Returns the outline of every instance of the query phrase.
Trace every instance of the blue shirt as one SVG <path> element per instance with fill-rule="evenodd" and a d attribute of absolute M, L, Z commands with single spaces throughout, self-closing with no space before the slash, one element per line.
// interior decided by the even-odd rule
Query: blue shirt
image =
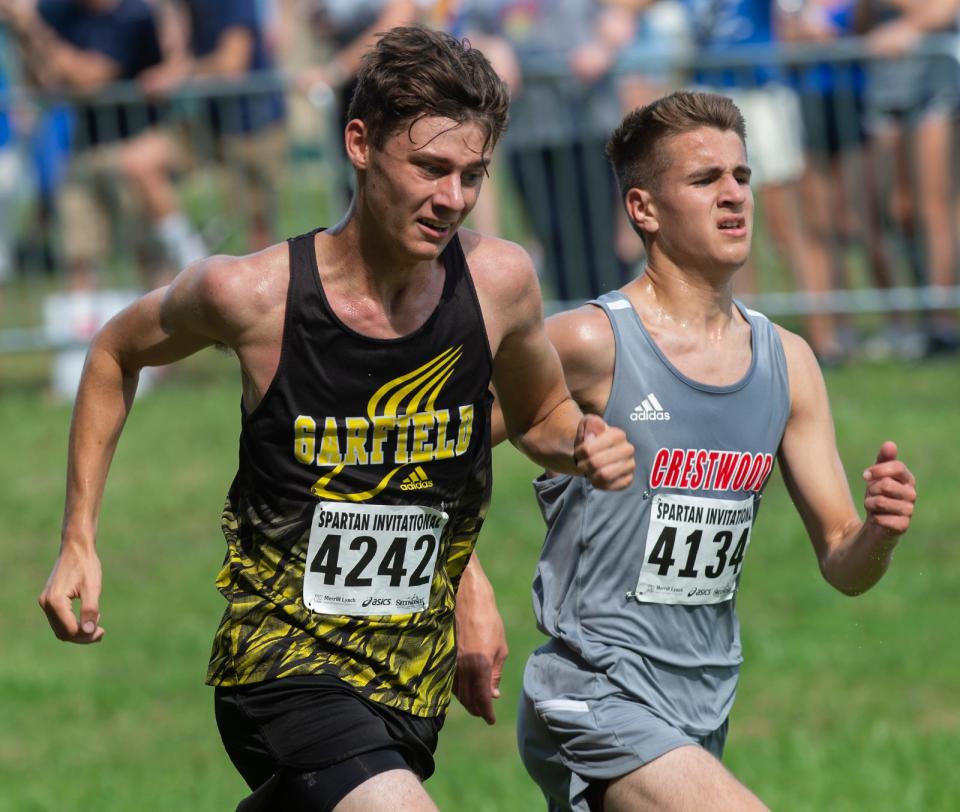
<path fill-rule="evenodd" d="M 10 118 L 10 109 L 12 100 L 10 82 L 8 77 L 5 57 L 9 49 L 9 44 L 4 32 L 0 31 L 0 149 L 8 146 L 13 141 L 13 135 Z"/>
<path fill-rule="evenodd" d="M 861 63 L 844 61 L 836 63 L 817 63 L 805 65 L 795 72 L 794 85 L 801 95 L 828 95 L 838 93 L 861 97 L 865 89 L 866 76 Z M 850 36 L 855 34 L 852 17 L 856 0 L 847 0 L 822 9 L 829 24 L 835 29 L 838 37 Z"/>
<path fill-rule="evenodd" d="M 40 0 L 38 10 L 45 23 L 62 39 L 81 50 L 94 51 L 108 57 L 120 66 L 119 80 L 132 80 L 144 70 L 159 63 L 162 58 L 155 21 L 151 10 L 144 0 L 121 0 L 114 9 L 94 14 L 73 0 Z"/>
<path fill-rule="evenodd" d="M 200 59 L 215 51 L 223 35 L 230 29 L 240 27 L 250 32 L 253 43 L 251 59 L 247 69 L 251 72 L 272 70 L 274 66 L 265 44 L 256 0 L 185 0 L 191 19 L 191 52 Z M 215 132 L 235 133 L 256 131 L 283 119 L 285 114 L 284 97 L 278 93 L 258 93 L 227 95 L 210 104 L 209 111 L 211 125 Z"/>
<path fill-rule="evenodd" d="M 113 60 L 120 67 L 116 80 L 132 80 L 145 70 L 162 62 L 162 57 L 156 23 L 151 9 L 144 0 L 122 0 L 111 10 L 95 13 L 71 0 L 40 0 L 38 11 L 43 20 L 61 39 L 80 50 L 96 52 Z M 122 105 L 78 104 L 78 146 L 101 144 L 134 136 L 157 120 L 157 111 L 153 105 L 127 103 Z"/>
<path fill-rule="evenodd" d="M 772 0 L 684 0 L 695 42 L 702 53 L 713 54 L 744 46 L 755 45 L 772 45 L 775 41 L 772 7 Z M 699 83 L 715 87 L 752 87 L 763 84 L 777 78 L 778 71 L 775 66 L 764 66 L 752 67 L 746 64 L 743 69 L 698 71 L 694 79 Z"/>

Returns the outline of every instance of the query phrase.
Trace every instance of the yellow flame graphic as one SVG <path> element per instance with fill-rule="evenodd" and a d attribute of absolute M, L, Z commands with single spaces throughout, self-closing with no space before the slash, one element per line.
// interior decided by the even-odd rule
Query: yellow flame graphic
<path fill-rule="evenodd" d="M 395 417 L 401 414 L 413 414 L 419 409 L 422 402 L 426 399 L 426 411 L 433 411 L 437 397 L 453 373 L 456 364 L 464 353 L 461 345 L 446 350 L 417 369 L 388 381 L 375 392 L 368 402 L 367 413 L 369 419 L 379 416 Z M 320 498 L 336 501 L 360 502 L 369 500 L 379 494 L 399 472 L 411 464 L 404 464 L 393 469 L 373 488 L 364 492 L 343 493 L 330 490 L 326 487 L 342 472 L 345 464 L 340 464 L 317 480 L 311 488 L 311 493 Z"/>
<path fill-rule="evenodd" d="M 343 470 L 345 464 L 339 464 L 332 471 L 318 479 L 311 488 L 311 492 L 318 497 L 333 501 L 340 501 L 357 502 L 366 501 L 378 495 L 387 485 L 394 476 L 410 465 L 406 464 L 397 467 L 392 470 L 373 488 L 367 491 L 351 493 L 344 493 L 328 490 L 326 485 Z"/>

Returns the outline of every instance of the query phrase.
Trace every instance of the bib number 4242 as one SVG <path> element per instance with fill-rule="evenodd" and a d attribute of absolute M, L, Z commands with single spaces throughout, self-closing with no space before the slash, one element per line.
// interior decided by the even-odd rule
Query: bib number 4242
<path fill-rule="evenodd" d="M 432 572 L 428 572 L 428 566 L 435 556 L 437 541 L 431 534 L 420 535 L 413 543 L 407 536 L 395 536 L 385 551 L 381 550 L 376 537 L 368 535 L 357 536 L 346 542 L 341 534 L 330 533 L 326 535 L 309 564 L 309 571 L 322 575 L 324 584 L 330 586 L 337 584 L 339 576 L 344 573 L 344 567 L 340 565 L 341 544 L 347 543 L 349 551 L 360 554 L 342 580 L 344 587 L 369 587 L 373 585 L 373 574 L 389 579 L 389 587 L 399 587 L 405 583 L 410 587 L 422 586 L 430 583 Z M 415 565 L 408 569 L 408 548 L 413 551 L 412 559 L 416 559 Z"/>
<path fill-rule="evenodd" d="M 304 569 L 303 602 L 316 613 L 353 616 L 410 614 L 428 609 L 431 588 L 437 564 L 441 536 L 448 517 L 446 513 L 429 507 L 352 504 L 320 502 L 315 510 Z"/>

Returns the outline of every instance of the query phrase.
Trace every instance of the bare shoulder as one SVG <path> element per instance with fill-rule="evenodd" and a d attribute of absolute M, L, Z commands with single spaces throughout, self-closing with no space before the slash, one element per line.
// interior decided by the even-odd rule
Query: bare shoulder
<path fill-rule="evenodd" d="M 238 256 L 215 255 L 202 260 L 189 268 L 181 275 L 186 288 L 206 306 L 227 316 L 240 316 L 247 311 L 259 312 L 285 300 L 289 279 L 289 261 L 285 244 L 278 244 L 253 254 Z"/>
<path fill-rule="evenodd" d="M 526 250 L 515 242 L 484 235 L 469 229 L 461 229 L 459 233 L 462 248 L 475 285 L 480 293 L 494 300 L 509 302 L 524 294 L 534 293 L 539 299 L 539 283 L 533 261 Z"/>
<path fill-rule="evenodd" d="M 784 351 L 789 379 L 791 404 L 794 412 L 816 394 L 825 391 L 825 385 L 820 367 L 815 355 L 808 343 L 800 336 L 780 326 L 775 324 Z"/>
<path fill-rule="evenodd" d="M 793 374 L 794 370 L 799 373 L 815 370 L 819 377 L 819 366 L 812 350 L 808 343 L 800 336 L 786 329 L 778 324 L 773 324 L 780 338 L 790 373 Z"/>
<path fill-rule="evenodd" d="M 538 277 L 532 259 L 522 247 L 510 241 L 489 237 L 468 229 L 460 229 L 460 240 L 481 309 L 491 351 L 496 356 L 503 341 L 510 336 L 541 334 L 543 327 L 543 306 Z"/>
<path fill-rule="evenodd" d="M 286 244 L 281 243 L 252 254 L 241 256 L 214 255 L 191 265 L 172 282 L 163 303 L 162 316 L 165 327 L 175 331 L 183 322 L 189 322 L 194 328 L 201 327 L 216 340 L 233 347 L 241 337 L 275 312 L 283 310 L 289 281 L 289 261 Z"/>
<path fill-rule="evenodd" d="M 547 332 L 551 341 L 557 348 L 565 367 L 570 363 L 585 364 L 594 359 L 612 357 L 615 350 L 613 331 L 608 318 L 601 308 L 593 305 L 584 305 L 575 309 L 551 315 L 546 321 Z"/>
<path fill-rule="evenodd" d="M 554 315 L 546 320 L 547 335 L 556 348 L 562 364 L 566 381 L 573 397 L 584 411 L 602 414 L 605 409 L 612 384 L 615 361 L 615 344 L 613 331 L 608 318 L 601 308 L 591 305 L 584 305 L 578 308 Z"/>

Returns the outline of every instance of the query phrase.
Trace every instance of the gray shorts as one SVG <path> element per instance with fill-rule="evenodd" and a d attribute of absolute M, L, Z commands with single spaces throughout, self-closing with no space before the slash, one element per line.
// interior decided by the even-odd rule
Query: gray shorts
<path fill-rule="evenodd" d="M 528 772 L 545 794 L 550 812 L 590 812 L 592 803 L 604 783 L 625 775 L 677 747 L 698 744 L 719 759 L 722 755 L 727 729 L 726 721 L 716 730 L 704 735 L 686 731 L 670 722 L 641 700 L 625 695 L 609 682 L 603 673 L 586 670 L 569 657 L 541 649 L 528 660 L 518 714 L 518 744 L 521 757 Z M 544 669 L 549 670 L 549 676 L 544 680 Z"/>
<path fill-rule="evenodd" d="M 909 57 L 877 61 L 870 64 L 865 96 L 865 120 L 867 132 L 874 133 L 893 126 L 915 127 L 931 115 L 950 116 L 960 107 L 960 70 L 955 59 L 942 57 Z"/>

